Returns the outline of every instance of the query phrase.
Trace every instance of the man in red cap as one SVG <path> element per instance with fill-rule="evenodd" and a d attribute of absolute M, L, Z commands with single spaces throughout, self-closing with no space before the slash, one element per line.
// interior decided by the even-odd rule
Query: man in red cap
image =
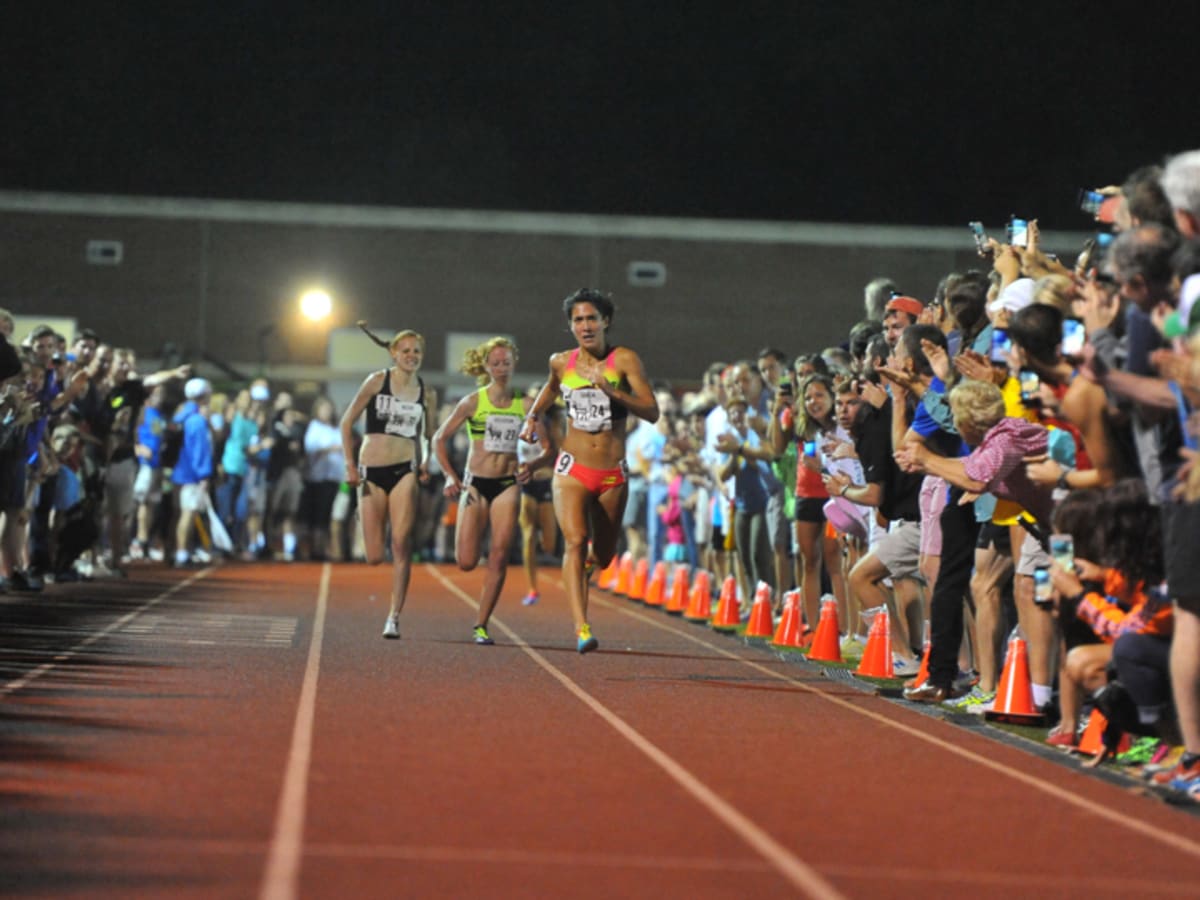
<path fill-rule="evenodd" d="M 894 293 L 885 308 L 884 320 L 885 336 L 890 347 L 894 348 L 902 333 L 909 326 L 917 323 L 919 317 L 924 309 L 924 304 L 915 298 Z"/>

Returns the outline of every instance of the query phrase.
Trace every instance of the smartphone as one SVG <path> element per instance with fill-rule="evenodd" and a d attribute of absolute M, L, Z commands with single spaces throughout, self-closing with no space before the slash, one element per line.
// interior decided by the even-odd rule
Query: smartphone
<path fill-rule="evenodd" d="M 793 396 L 793 388 L 791 378 L 785 375 L 779 382 L 779 391 L 781 395 L 789 397 Z"/>
<path fill-rule="evenodd" d="M 989 250 L 988 243 L 988 239 L 982 222 L 978 221 L 970 221 L 968 226 L 972 233 L 974 240 L 977 252 L 981 256 L 986 256 Z"/>
<path fill-rule="evenodd" d="M 1022 369 L 1018 375 L 1021 402 L 1027 406 L 1038 405 L 1041 401 L 1039 396 L 1040 388 L 1040 378 L 1035 370 L 1029 369 Z"/>
<path fill-rule="evenodd" d="M 1035 569 L 1034 576 L 1034 601 L 1038 606 L 1049 607 L 1053 605 L 1053 587 L 1048 568 L 1040 566 Z"/>
<path fill-rule="evenodd" d="M 1050 535 L 1050 554 L 1064 571 L 1074 572 L 1074 547 L 1072 535 L 1059 533 Z"/>
<path fill-rule="evenodd" d="M 990 359 L 992 363 L 1002 365 L 1007 365 L 1012 348 L 1012 343 L 1010 338 L 1006 329 L 996 328 L 993 331 L 990 355 Z"/>
<path fill-rule="evenodd" d="M 806 457 L 815 458 L 817 454 L 817 445 L 815 441 L 805 441 L 804 446 L 804 454 Z"/>
<path fill-rule="evenodd" d="M 1026 248 L 1028 244 L 1028 220 L 1014 216 L 1010 218 L 1007 228 L 1008 243 L 1014 247 Z"/>
<path fill-rule="evenodd" d="M 1102 250 L 1107 249 L 1112 243 L 1114 239 L 1114 235 L 1110 232 L 1098 232 L 1095 237 L 1096 247 Z"/>
<path fill-rule="evenodd" d="M 1085 326 L 1081 321 L 1073 319 L 1064 319 L 1062 325 L 1062 334 L 1061 351 L 1064 356 L 1075 357 L 1081 354 L 1086 339 Z"/>

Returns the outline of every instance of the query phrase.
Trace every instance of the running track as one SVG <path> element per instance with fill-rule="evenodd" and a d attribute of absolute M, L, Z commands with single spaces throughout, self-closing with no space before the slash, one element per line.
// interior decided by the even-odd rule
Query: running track
<path fill-rule="evenodd" d="M 1114 784 L 862 691 L 708 630 L 594 591 L 591 619 L 602 650 L 578 657 L 557 572 L 544 570 L 542 603 L 522 608 L 520 574 L 514 570 L 493 622 L 494 648 L 468 642 L 481 574 L 428 565 L 416 567 L 399 643 L 381 640 L 387 571 L 364 566 L 230 565 L 189 573 L 141 567 L 130 581 L 63 586 L 42 597 L 0 596 L 0 895 L 16 897 L 262 897 L 690 897 L 1195 897 L 1200 883 L 1200 819 Z"/>

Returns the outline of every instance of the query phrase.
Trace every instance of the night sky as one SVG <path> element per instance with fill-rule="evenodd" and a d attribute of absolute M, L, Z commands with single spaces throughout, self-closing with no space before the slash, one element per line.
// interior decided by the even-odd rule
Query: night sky
<path fill-rule="evenodd" d="M 0 187 L 75 192 L 361 204 L 765 219 L 960 225 L 975 217 L 997 226 L 1012 212 L 1040 218 L 1045 228 L 1079 229 L 1088 221 L 1074 209 L 1078 188 L 1121 181 L 1133 168 L 1200 145 L 1194 72 L 1187 74 L 1182 21 L 1153 18 L 1149 4 L 1136 8 L 1143 20 L 1111 19 L 1097 3 L 1055 7 L 937 2 L 881 4 L 561 4 L 345 3 L 328 9 L 244 2 L 213 10 L 117 3 L 71 15 L 39 11 L 5 17 Z"/>

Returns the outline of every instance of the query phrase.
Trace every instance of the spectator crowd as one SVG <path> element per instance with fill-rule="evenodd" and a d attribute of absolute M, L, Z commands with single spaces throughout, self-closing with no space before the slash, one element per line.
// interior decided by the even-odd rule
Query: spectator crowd
<path fill-rule="evenodd" d="M 752 334 L 730 336 L 729 359 L 707 365 L 694 392 L 655 384 L 660 419 L 630 426 L 624 547 L 634 558 L 687 564 L 736 581 L 748 617 L 750 598 L 765 584 L 778 616 L 788 590 L 798 590 L 807 628 L 815 629 L 823 595 L 836 599 L 844 655 L 861 653 L 872 619 L 886 608 L 894 671 L 914 677 L 928 646 L 928 677 L 904 691 L 907 700 L 982 715 L 995 704 L 1006 639 L 1015 630 L 1027 643 L 1033 701 L 1053 721 L 1045 740 L 1064 749 L 1078 746 L 1088 711 L 1101 708 L 1109 722 L 1099 760 L 1116 754 L 1123 733 L 1137 738 L 1124 756 L 1158 784 L 1200 800 L 1200 470 L 1196 463 L 1200 383 L 1200 149 L 1136 171 L 1122 185 L 1099 189 L 1085 199 L 1099 230 L 1070 261 L 1045 252 L 1037 222 L 1014 220 L 1002 239 L 978 235 L 979 265 L 927 285 L 899 285 L 882 276 L 866 285 L 863 315 L 837 347 L 775 348 Z M 226 396 L 184 366 L 142 375 L 133 350 L 112 346 L 86 328 L 69 344 L 48 325 L 14 336 L 12 315 L 0 310 L 0 328 L 12 352 L 0 409 L 0 554 L 6 591 L 41 591 L 45 583 L 124 575 L 131 563 L 205 564 L 215 552 L 252 559 L 351 559 L 362 557 L 334 404 L 320 395 L 304 408 L 261 378 Z M 416 549 L 428 559 L 449 559 L 455 517 L 431 459 L 432 478 L 422 484 Z M 537 600 L 536 563 L 555 549 L 546 471 L 522 514 L 530 602 Z M 461 472 L 466 441 L 451 448 Z"/>

